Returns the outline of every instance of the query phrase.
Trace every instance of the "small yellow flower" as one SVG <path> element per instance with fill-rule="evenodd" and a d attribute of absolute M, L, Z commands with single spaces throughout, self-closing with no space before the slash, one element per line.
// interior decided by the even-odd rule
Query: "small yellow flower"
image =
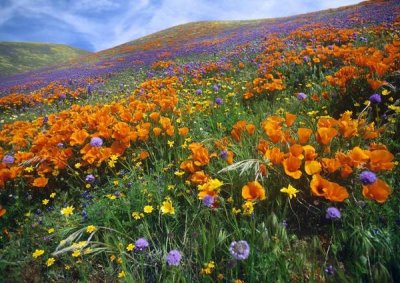
<path fill-rule="evenodd" d="M 85 249 L 83 253 L 86 255 L 87 254 L 89 254 L 93 252 L 93 250 L 89 247 Z"/>
<path fill-rule="evenodd" d="M 171 199 L 168 196 L 162 204 L 161 209 L 161 213 L 164 214 L 175 214 L 175 210 L 172 203 Z"/>
<path fill-rule="evenodd" d="M 116 257 L 115 255 L 111 255 L 110 258 L 110 260 L 111 262 L 115 261 Z"/>
<path fill-rule="evenodd" d="M 169 190 L 171 190 L 175 188 L 177 186 L 175 185 L 168 185 L 167 188 Z"/>
<path fill-rule="evenodd" d="M 131 251 L 134 250 L 135 246 L 134 244 L 130 243 L 126 248 L 127 251 Z"/>
<path fill-rule="evenodd" d="M 122 271 L 118 273 L 118 278 L 124 278 L 126 275 L 124 271 Z"/>
<path fill-rule="evenodd" d="M 143 210 L 144 212 L 149 214 L 153 212 L 154 209 L 153 206 L 149 205 L 146 205 Z"/>
<path fill-rule="evenodd" d="M 24 169 L 24 170 L 29 173 L 33 172 L 34 168 L 31 166 L 27 167 Z"/>
<path fill-rule="evenodd" d="M 47 205 L 49 202 L 49 200 L 48 199 L 44 199 L 43 201 L 42 199 L 42 203 L 43 205 Z"/>
<path fill-rule="evenodd" d="M 232 208 L 232 212 L 233 214 L 237 214 L 241 212 L 241 209 L 237 208 Z"/>
<path fill-rule="evenodd" d="M 246 201 L 242 206 L 243 210 L 243 214 L 246 215 L 252 215 L 252 214 L 254 210 L 254 205 L 252 201 Z"/>
<path fill-rule="evenodd" d="M 52 258 L 47 259 L 46 264 L 49 268 L 51 266 L 55 263 L 55 259 L 51 257 Z"/>
<path fill-rule="evenodd" d="M 75 250 L 74 250 L 72 254 L 73 257 L 78 257 L 82 254 L 81 253 L 79 249 Z"/>
<path fill-rule="evenodd" d="M 299 191 L 289 184 L 288 188 L 284 187 L 280 190 L 283 193 L 287 193 L 290 199 L 293 199 L 291 198 L 296 197 L 296 195 Z"/>
<path fill-rule="evenodd" d="M 70 270 L 71 266 L 66 264 L 65 267 L 64 265 L 65 270 Z"/>
<path fill-rule="evenodd" d="M 42 250 L 36 249 L 34 253 L 32 254 L 33 258 L 37 258 L 43 255 L 44 254 L 44 250 Z"/>
<path fill-rule="evenodd" d="M 135 212 L 137 211 L 133 212 L 132 213 L 132 217 L 136 220 L 138 220 L 142 218 L 143 216 L 144 218 L 144 214 L 139 212 Z"/>
<path fill-rule="evenodd" d="M 114 186 L 118 186 L 119 185 L 119 181 L 118 180 L 114 180 L 116 181 L 113 181 Z"/>
<path fill-rule="evenodd" d="M 169 141 L 167 142 L 169 147 L 172 148 L 174 145 L 174 141 Z"/>
<path fill-rule="evenodd" d="M 183 171 L 177 171 L 174 173 L 175 175 L 180 177 L 184 175 L 186 173 Z"/>
<path fill-rule="evenodd" d="M 79 169 L 81 167 L 81 163 L 77 163 L 73 166 L 77 169 Z"/>
<path fill-rule="evenodd" d="M 54 233 L 55 231 L 55 229 L 54 228 L 50 228 L 50 230 L 49 228 L 47 232 L 50 234 Z"/>
<path fill-rule="evenodd" d="M 217 276 L 217 278 L 220 282 L 221 281 L 224 279 L 224 275 L 221 273 L 220 272 Z"/>
<path fill-rule="evenodd" d="M 382 92 L 382 95 L 385 96 L 390 94 L 391 92 L 386 89 L 385 88 Z"/>
<path fill-rule="evenodd" d="M 87 226 L 86 232 L 89 233 L 91 233 L 97 230 L 97 229 L 94 225 L 91 225 Z"/>
<path fill-rule="evenodd" d="M 61 214 L 67 216 L 67 217 L 71 215 L 72 213 L 73 215 L 74 208 L 73 206 L 69 206 L 61 209 Z"/>
<path fill-rule="evenodd" d="M 53 198 L 54 199 L 56 195 L 56 193 L 54 192 L 50 194 L 50 198 Z"/>

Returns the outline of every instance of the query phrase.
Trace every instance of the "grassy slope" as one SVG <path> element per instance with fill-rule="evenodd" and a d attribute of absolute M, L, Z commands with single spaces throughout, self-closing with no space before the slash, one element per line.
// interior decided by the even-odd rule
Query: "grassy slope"
<path fill-rule="evenodd" d="M 55 64 L 62 63 L 88 53 L 87 51 L 60 44 L 37 43 L 15 42 L 0 42 L 0 76 L 6 76 L 24 72 Z"/>

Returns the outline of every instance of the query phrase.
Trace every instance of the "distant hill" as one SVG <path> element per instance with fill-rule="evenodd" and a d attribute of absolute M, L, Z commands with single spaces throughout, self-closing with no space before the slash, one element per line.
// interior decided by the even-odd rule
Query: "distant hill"
<path fill-rule="evenodd" d="M 37 43 L 19 42 L 0 42 L 0 77 L 8 76 L 36 69 L 43 67 L 66 62 L 79 56 L 88 54 L 89 52 L 83 50 L 60 44 Z"/>

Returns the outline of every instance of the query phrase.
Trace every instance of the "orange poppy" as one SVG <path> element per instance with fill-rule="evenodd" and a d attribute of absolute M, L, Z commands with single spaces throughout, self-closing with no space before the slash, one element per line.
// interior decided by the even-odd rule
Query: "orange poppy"
<path fill-rule="evenodd" d="M 198 185 L 206 183 L 209 179 L 209 177 L 203 172 L 205 171 L 197 171 L 190 175 L 189 180 L 191 182 Z"/>
<path fill-rule="evenodd" d="M 308 141 L 312 133 L 312 130 L 308 128 L 298 128 L 297 132 L 298 136 L 298 142 L 301 144 L 306 144 Z"/>
<path fill-rule="evenodd" d="M 337 136 L 338 133 L 336 129 L 332 128 L 322 127 L 323 128 L 318 128 L 316 135 L 316 138 L 319 143 L 324 145 L 328 145 L 335 136 Z"/>
<path fill-rule="evenodd" d="M 387 199 L 391 193 L 391 189 L 387 183 L 382 180 L 378 179 L 377 181 L 372 184 L 368 185 L 363 185 L 363 190 L 362 192 L 365 198 L 372 199 L 380 203 L 384 203 Z"/>
<path fill-rule="evenodd" d="M 280 164 L 282 163 L 285 156 L 286 155 L 282 152 L 281 152 L 279 148 L 275 147 L 270 150 L 270 149 L 267 150 L 264 156 L 265 157 L 274 165 Z"/>
<path fill-rule="evenodd" d="M 0 205 L 0 217 L 4 216 L 6 214 L 7 210 L 6 209 L 1 206 L 3 205 Z"/>
<path fill-rule="evenodd" d="M 178 129 L 180 135 L 182 136 L 186 136 L 188 133 L 189 132 L 189 128 L 185 127 L 181 128 Z"/>
<path fill-rule="evenodd" d="M 285 122 L 288 127 L 291 127 L 293 124 L 297 116 L 288 112 L 287 112 L 285 116 Z"/>
<path fill-rule="evenodd" d="M 325 170 L 330 173 L 333 173 L 338 170 L 341 166 L 340 161 L 334 158 L 322 158 L 322 165 L 324 169 Z"/>
<path fill-rule="evenodd" d="M 266 193 L 264 188 L 258 181 L 254 181 L 246 184 L 242 189 L 242 198 L 249 201 L 262 200 L 266 199 Z"/>
<path fill-rule="evenodd" d="M 194 160 L 194 164 L 197 166 L 203 166 L 208 164 L 209 162 L 209 153 L 208 151 L 202 144 L 198 143 L 193 143 L 189 145 L 189 148 L 192 152 L 192 156 L 190 157 Z"/>
<path fill-rule="evenodd" d="M 44 177 L 39 177 L 34 179 L 32 185 L 35 187 L 43 188 L 44 187 L 48 184 L 48 179 Z"/>
<path fill-rule="evenodd" d="M 308 175 L 312 175 L 320 173 L 322 167 L 321 166 L 320 162 L 314 160 L 312 161 L 305 161 L 305 171 Z"/>
<path fill-rule="evenodd" d="M 191 160 L 186 160 L 181 163 L 180 168 L 181 169 L 187 172 L 192 173 L 196 172 L 198 169 L 197 165 L 196 167 L 193 161 Z"/>
<path fill-rule="evenodd" d="M 359 167 L 364 165 L 369 159 L 370 152 L 368 150 L 364 150 L 359 147 L 354 147 L 348 154 L 348 156 L 351 160 L 352 166 Z"/>
<path fill-rule="evenodd" d="M 299 170 L 301 165 L 301 160 L 298 158 L 293 156 L 289 156 L 288 158 L 283 160 L 283 164 L 285 172 L 288 176 L 290 176 L 295 179 L 299 179 L 303 173 Z"/>
<path fill-rule="evenodd" d="M 394 157 L 389 151 L 385 150 L 375 150 L 370 153 L 370 159 L 369 168 L 373 171 L 389 170 L 393 169 L 394 165 L 393 161 Z"/>
<path fill-rule="evenodd" d="M 310 145 L 304 145 L 303 148 L 305 160 L 310 161 L 314 160 L 318 155 L 314 147 Z"/>
<path fill-rule="evenodd" d="M 85 141 L 88 136 L 89 138 L 89 135 L 86 130 L 82 129 L 81 130 L 77 130 L 73 132 L 73 133 L 70 137 L 70 144 L 71 146 L 78 145 L 82 145 Z"/>
<path fill-rule="evenodd" d="M 142 161 L 143 160 L 147 159 L 150 155 L 148 151 L 144 150 L 139 153 L 139 157 Z"/>
<path fill-rule="evenodd" d="M 303 159 L 304 157 L 303 152 L 303 148 L 302 146 L 298 144 L 293 144 L 295 145 L 290 146 L 290 153 L 291 155 L 300 159 Z"/>
<path fill-rule="evenodd" d="M 162 129 L 158 127 L 154 127 L 156 128 L 153 128 L 153 132 L 156 137 L 157 137 L 161 134 L 162 130 Z"/>
<path fill-rule="evenodd" d="M 331 201 L 337 202 L 341 202 L 345 200 L 349 195 L 346 189 L 338 184 L 333 182 L 329 182 L 329 181 L 323 178 L 318 174 L 314 174 L 316 175 L 313 175 L 312 180 L 310 184 L 311 190 L 313 195 L 320 196 L 322 196 L 327 199 Z"/>

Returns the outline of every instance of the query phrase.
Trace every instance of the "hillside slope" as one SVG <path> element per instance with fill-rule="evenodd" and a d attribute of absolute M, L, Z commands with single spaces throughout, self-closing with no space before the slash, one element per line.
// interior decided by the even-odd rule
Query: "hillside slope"
<path fill-rule="evenodd" d="M 19 42 L 0 42 L 0 77 L 12 75 L 40 68 L 42 67 L 64 63 L 79 56 L 89 54 L 87 51 L 60 44 L 37 43 Z"/>

